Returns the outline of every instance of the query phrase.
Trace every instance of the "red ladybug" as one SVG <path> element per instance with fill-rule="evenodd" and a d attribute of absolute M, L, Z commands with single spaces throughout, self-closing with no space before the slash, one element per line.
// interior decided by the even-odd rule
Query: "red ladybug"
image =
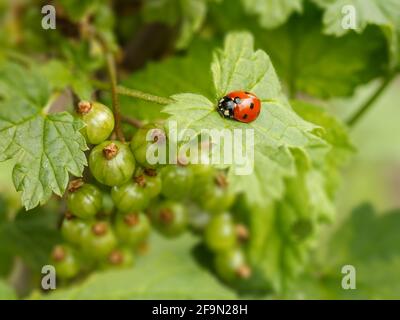
<path fill-rule="evenodd" d="M 261 108 L 261 103 L 259 99 L 253 94 L 249 92 L 245 91 L 233 91 L 228 94 L 221 99 L 218 104 L 218 112 L 222 117 L 227 118 L 234 119 L 241 122 L 248 123 L 253 121 L 259 116 Z"/>

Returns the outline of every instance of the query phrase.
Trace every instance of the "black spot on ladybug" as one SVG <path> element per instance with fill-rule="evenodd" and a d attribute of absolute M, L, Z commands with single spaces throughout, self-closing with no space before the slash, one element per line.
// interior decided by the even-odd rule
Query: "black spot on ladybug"
<path fill-rule="evenodd" d="M 241 99 L 239 97 L 235 97 L 234 100 L 234 101 L 236 104 L 240 104 L 241 103 Z"/>
<path fill-rule="evenodd" d="M 254 103 L 250 103 L 250 109 L 253 109 L 254 107 Z"/>
<path fill-rule="evenodd" d="M 246 119 L 248 116 L 248 114 L 244 114 L 242 118 L 242 119 Z"/>

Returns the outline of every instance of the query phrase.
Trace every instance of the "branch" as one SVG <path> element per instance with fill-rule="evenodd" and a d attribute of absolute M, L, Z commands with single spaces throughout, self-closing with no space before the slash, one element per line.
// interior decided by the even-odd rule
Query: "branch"
<path fill-rule="evenodd" d="M 163 105 L 169 104 L 175 101 L 172 99 L 158 96 L 147 93 L 137 90 L 118 85 L 116 88 L 116 92 L 121 95 L 129 96 L 135 98 Z M 93 85 L 102 90 L 107 90 L 109 86 L 105 83 L 101 81 L 97 80 L 92 80 Z"/>
<path fill-rule="evenodd" d="M 122 131 L 121 124 L 121 120 L 119 100 L 117 92 L 117 80 L 115 63 L 114 54 L 109 51 L 106 52 L 107 68 L 111 87 L 112 103 L 115 121 L 115 130 L 118 140 L 125 142 L 125 139 Z"/>
<path fill-rule="evenodd" d="M 376 101 L 381 95 L 396 76 L 396 72 L 393 72 L 389 74 L 384 79 L 382 83 L 377 89 L 373 95 L 365 102 L 351 118 L 347 121 L 347 125 L 350 127 L 354 127 L 356 124 L 367 112 L 373 106 Z"/>
<path fill-rule="evenodd" d="M 143 127 L 143 123 L 139 120 L 138 119 L 127 116 L 121 115 L 121 121 L 129 124 L 137 128 L 139 128 Z"/>

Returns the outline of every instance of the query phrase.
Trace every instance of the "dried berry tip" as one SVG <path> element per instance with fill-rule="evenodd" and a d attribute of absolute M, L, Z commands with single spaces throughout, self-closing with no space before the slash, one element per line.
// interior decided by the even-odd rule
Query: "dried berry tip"
<path fill-rule="evenodd" d="M 83 115 L 89 113 L 92 108 L 92 103 L 88 101 L 80 101 L 78 104 L 77 112 Z"/>
<path fill-rule="evenodd" d="M 145 187 L 146 185 L 146 180 L 144 175 L 140 175 L 136 177 L 134 177 L 134 181 L 141 187 Z"/>
<path fill-rule="evenodd" d="M 251 269 L 250 267 L 246 265 L 243 265 L 238 268 L 236 274 L 237 272 L 238 277 L 242 279 L 248 279 L 251 275 Z"/>
<path fill-rule="evenodd" d="M 166 209 L 161 209 L 160 214 L 160 218 L 161 222 L 165 223 L 166 224 L 171 223 L 173 219 L 173 211 L 168 208 L 164 208 Z"/>
<path fill-rule="evenodd" d="M 94 224 L 92 228 L 93 233 L 98 236 L 104 235 L 107 232 L 108 228 L 106 223 L 102 222 L 97 222 L 99 223 Z"/>
<path fill-rule="evenodd" d="M 52 258 L 56 261 L 62 261 L 65 257 L 66 253 L 63 247 L 59 245 L 55 247 L 54 248 L 52 254 Z"/>
<path fill-rule="evenodd" d="M 66 212 L 65 215 L 65 219 L 68 220 L 73 220 L 75 217 L 72 213 L 68 212 Z"/>
<path fill-rule="evenodd" d="M 110 263 L 114 265 L 118 265 L 122 264 L 124 259 L 123 254 L 119 251 L 115 250 L 110 254 L 108 259 Z"/>
<path fill-rule="evenodd" d="M 136 225 L 139 221 L 139 218 L 137 214 L 131 213 L 133 214 L 128 214 L 124 217 L 124 221 L 127 225 L 132 226 Z"/>
<path fill-rule="evenodd" d="M 228 182 L 226 177 L 225 174 L 221 173 L 219 174 L 217 174 L 215 178 L 215 182 L 219 187 L 223 188 L 227 188 L 228 186 Z"/>
<path fill-rule="evenodd" d="M 77 191 L 80 187 L 82 187 L 84 183 L 82 179 L 75 179 L 77 180 L 73 180 L 69 183 L 68 187 L 68 191 L 72 193 L 73 192 Z"/>
<path fill-rule="evenodd" d="M 241 224 L 237 224 L 235 228 L 236 230 L 236 234 L 238 238 L 240 241 L 244 241 L 248 240 L 249 236 L 249 232 L 247 227 L 245 225 Z"/>
<path fill-rule="evenodd" d="M 145 168 L 144 171 L 144 173 L 148 176 L 154 177 L 157 176 L 157 171 L 155 169 Z"/>
<path fill-rule="evenodd" d="M 118 154 L 118 150 L 119 150 L 117 145 L 113 142 L 111 143 L 103 149 L 103 152 L 104 156 L 107 160 L 111 160 L 112 159 Z"/>

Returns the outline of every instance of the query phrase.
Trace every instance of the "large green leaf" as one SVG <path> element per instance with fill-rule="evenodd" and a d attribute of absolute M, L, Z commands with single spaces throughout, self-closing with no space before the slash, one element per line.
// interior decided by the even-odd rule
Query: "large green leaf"
<path fill-rule="evenodd" d="M 134 73 L 122 81 L 123 85 L 146 92 L 155 92 L 160 96 L 170 96 L 177 92 L 188 92 L 199 93 L 208 97 L 213 98 L 215 94 L 212 85 L 212 79 L 209 67 L 212 57 L 211 51 L 214 41 L 195 41 L 191 46 L 186 54 L 182 56 L 169 57 L 160 62 L 150 62 L 145 68 Z M 121 96 L 120 101 L 123 114 L 141 119 L 145 121 L 157 119 L 165 117 L 165 114 L 161 113 L 162 106 L 157 104 L 138 99 L 134 99 L 130 97 Z M 110 101 L 109 94 L 106 101 Z"/>
<path fill-rule="evenodd" d="M 3 220 L 0 224 L 0 245 L 1 259 L 6 256 L 11 258 L 20 257 L 25 263 L 36 271 L 40 271 L 43 265 L 47 263 L 52 246 L 60 240 L 60 235 L 56 228 L 58 217 L 50 207 L 36 208 L 27 214 L 23 209 L 18 213 L 15 219 L 9 220 Z M 1 260 L 2 263 L 6 263 L 6 261 Z"/>
<path fill-rule="evenodd" d="M 177 49 L 182 49 L 186 47 L 192 39 L 193 35 L 200 29 L 205 19 L 207 12 L 207 1 L 219 1 L 217 0 L 149 0 L 144 2 L 143 11 L 143 15 L 146 21 L 152 21 L 163 22 L 172 26 L 179 26 L 179 35 L 176 44 Z"/>
<path fill-rule="evenodd" d="M 179 130 L 192 129 L 199 133 L 203 129 L 243 129 L 254 129 L 255 161 L 255 166 L 253 174 L 240 176 L 234 174 L 236 167 L 231 166 L 231 179 L 232 186 L 236 191 L 245 193 L 249 202 L 259 205 L 265 204 L 267 200 L 282 196 L 282 184 L 284 176 L 294 175 L 294 160 L 290 153 L 289 148 L 303 147 L 324 148 L 324 143 L 314 134 L 319 128 L 309 123 L 304 121 L 291 110 L 282 94 L 280 84 L 273 67 L 267 55 L 262 51 L 253 52 L 253 39 L 249 33 L 233 33 L 226 38 L 224 51 L 217 51 L 212 66 L 216 95 L 220 97 L 229 92 L 236 89 L 248 90 L 255 93 L 262 100 L 262 112 L 257 120 L 249 124 L 222 119 L 216 111 L 216 100 L 212 101 L 201 95 L 189 94 L 174 95 L 173 98 L 176 102 L 164 107 L 164 111 L 172 116 L 168 119 L 178 121 Z"/>
<path fill-rule="evenodd" d="M 344 17 L 344 13 L 342 9 L 350 6 L 354 9 L 356 22 L 354 31 L 360 33 L 364 31 L 368 25 L 376 25 L 382 28 L 388 39 L 389 47 L 393 66 L 396 66 L 400 61 L 398 58 L 398 53 L 400 49 L 400 45 L 398 41 L 398 33 L 400 30 L 400 2 L 396 0 L 337 0 L 313 0 L 319 5 L 325 9 L 323 21 L 325 26 L 325 33 L 338 36 L 342 36 L 353 29 L 351 29 L 342 27 L 342 22 Z"/>
<path fill-rule="evenodd" d="M 295 113 L 282 93 L 278 78 L 267 54 L 261 50 L 253 51 L 253 38 L 249 33 L 230 33 L 226 38 L 223 50 L 216 50 L 211 68 L 215 87 L 215 99 L 210 99 L 201 95 L 189 93 L 172 95 L 175 102 L 165 107 L 164 111 L 171 115 L 168 120 L 177 121 L 179 130 L 192 129 L 196 133 L 200 133 L 202 129 L 254 130 L 254 169 L 249 175 L 237 175 L 235 163 L 230 166 L 228 176 L 231 188 L 236 192 L 244 195 L 245 203 L 238 211 L 243 220 L 249 225 L 252 235 L 247 247 L 250 259 L 254 266 L 260 269 L 276 290 L 282 290 L 286 288 L 294 276 L 302 270 L 307 260 L 308 253 L 318 232 L 321 221 L 331 221 L 334 214 L 329 178 L 325 178 L 325 171 L 336 171 L 338 166 L 343 163 L 347 149 L 346 131 L 329 116 L 311 107 L 303 106 L 303 113 L 322 126 L 306 121 Z M 216 111 L 217 98 L 237 89 L 254 92 L 262 101 L 262 110 L 260 116 L 254 122 L 247 124 L 221 118 Z M 340 161 L 330 163 L 327 156 L 336 145 L 338 155 L 342 150 L 343 154 Z"/>
<path fill-rule="evenodd" d="M 22 202 L 26 209 L 31 209 L 46 202 L 54 191 L 57 195 L 62 195 L 66 189 L 70 173 L 76 176 L 80 176 L 86 163 L 86 159 L 83 150 L 87 149 L 83 136 L 78 132 L 83 124 L 67 113 L 46 114 L 46 105 L 51 92 L 50 86 L 40 73 L 26 69 L 14 64 L 7 64 L 0 71 L 0 162 L 12 158 L 16 160 L 16 164 L 13 170 L 13 180 L 17 191 L 22 191 Z"/>
<path fill-rule="evenodd" d="M 264 30 L 248 16 L 243 17 L 243 11 L 240 6 L 231 6 L 228 0 L 220 5 L 212 7 L 210 22 L 218 27 L 216 29 L 226 32 L 230 30 L 245 29 L 251 30 L 255 37 L 257 45 L 267 52 L 277 71 L 292 96 L 299 94 L 306 94 L 316 97 L 326 98 L 334 96 L 345 96 L 352 95 L 357 86 L 382 75 L 387 67 L 387 52 L 385 38 L 377 28 L 368 28 L 360 35 L 351 33 L 339 38 L 335 36 L 322 34 L 322 12 L 308 3 L 304 6 L 303 13 L 292 16 L 287 23 L 280 27 L 272 30 Z M 220 11 L 226 12 L 227 16 L 217 17 Z"/>
<path fill-rule="evenodd" d="M 290 15 L 295 12 L 302 12 L 302 4 L 303 0 L 242 0 L 243 5 L 246 11 L 250 14 L 255 14 L 259 16 L 259 21 L 260 25 L 266 28 L 273 28 L 277 27 L 286 22 Z"/>
<path fill-rule="evenodd" d="M 191 256 L 192 250 L 198 242 L 193 236 L 185 235 L 176 240 L 167 240 L 158 236 L 152 237 L 148 254 L 139 258 L 136 265 L 131 269 L 110 271 L 91 275 L 87 280 L 82 283 L 67 289 L 58 289 L 53 293 L 41 297 L 52 299 L 233 299 L 237 296 L 230 290 L 224 286 L 205 269 L 198 264 Z"/>
<path fill-rule="evenodd" d="M 298 292 L 303 298 L 326 299 L 397 299 L 400 293 L 400 275 L 399 271 L 400 261 L 399 229 L 400 225 L 400 211 L 396 210 L 379 214 L 369 204 L 364 204 L 355 209 L 350 217 L 341 223 L 337 231 L 332 235 L 327 244 L 319 249 L 317 263 L 311 268 L 308 276 L 302 279 L 297 288 L 291 293 Z M 355 267 L 356 275 L 356 290 L 344 290 L 341 285 L 343 275 L 341 271 L 344 265 L 351 265 Z"/>

